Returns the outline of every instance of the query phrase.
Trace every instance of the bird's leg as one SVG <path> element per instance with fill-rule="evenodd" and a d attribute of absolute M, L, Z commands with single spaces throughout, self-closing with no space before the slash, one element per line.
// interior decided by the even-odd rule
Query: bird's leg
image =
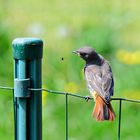
<path fill-rule="evenodd" d="M 85 96 L 85 98 L 86 102 L 87 102 L 92 99 L 94 99 L 90 96 Z"/>

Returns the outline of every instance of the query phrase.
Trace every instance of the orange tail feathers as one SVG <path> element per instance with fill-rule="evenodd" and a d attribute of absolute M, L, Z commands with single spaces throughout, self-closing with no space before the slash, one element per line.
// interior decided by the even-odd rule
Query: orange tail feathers
<path fill-rule="evenodd" d="M 95 105 L 93 113 L 93 118 L 94 116 L 96 120 L 99 121 L 105 121 L 103 120 L 113 121 L 115 118 L 115 114 L 112 107 L 110 103 L 108 104 L 106 104 L 104 100 L 99 96 L 96 96 L 95 101 Z"/>

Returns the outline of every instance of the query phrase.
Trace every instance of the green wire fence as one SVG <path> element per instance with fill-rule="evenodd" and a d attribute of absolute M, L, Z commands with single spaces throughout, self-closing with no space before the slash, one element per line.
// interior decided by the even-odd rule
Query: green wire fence
<path fill-rule="evenodd" d="M 89 100 L 93 100 L 93 98 L 89 96 L 84 96 L 77 94 L 67 92 L 63 92 L 52 90 L 42 88 L 36 89 L 30 88 L 27 90 L 32 91 L 44 91 L 48 93 L 51 93 L 60 95 L 64 95 L 65 97 L 65 136 L 66 136 L 65 140 L 68 140 L 68 131 L 69 127 L 68 126 L 68 96 L 72 96 L 73 97 L 82 99 L 86 101 Z M 119 115 L 118 119 L 119 117 L 118 124 L 118 134 L 117 139 L 120 140 L 121 138 L 121 118 L 122 104 L 123 100 L 125 102 L 129 102 L 140 103 L 140 100 L 135 100 L 124 98 L 111 98 L 112 101 L 119 101 Z M 0 86 L 0 89 L 8 90 L 12 90 L 13 92 L 14 88 L 10 87 L 8 87 Z"/>
<path fill-rule="evenodd" d="M 14 116 L 15 136 L 15 140 L 42 140 L 42 91 L 43 91 L 54 94 L 60 95 L 64 95 L 65 97 L 65 140 L 68 140 L 68 132 L 69 128 L 68 115 L 69 111 L 68 110 L 68 100 L 69 96 L 87 101 L 88 100 L 92 100 L 94 99 L 88 96 L 84 96 L 77 94 L 73 93 L 56 91 L 42 88 L 42 74 L 41 76 L 42 71 L 42 67 L 41 62 L 43 51 L 43 44 L 42 40 L 35 38 L 18 38 L 13 41 L 13 54 L 15 62 L 14 67 L 14 87 L 10 87 L 0 86 L 1 91 L 2 90 L 8 90 L 12 91 L 13 95 L 14 109 Z M 122 102 L 131 102 L 140 103 L 140 100 L 135 100 L 124 98 L 111 98 L 112 101 L 119 101 L 118 133 L 117 138 L 119 140 L 121 139 L 121 126 L 122 106 Z"/>

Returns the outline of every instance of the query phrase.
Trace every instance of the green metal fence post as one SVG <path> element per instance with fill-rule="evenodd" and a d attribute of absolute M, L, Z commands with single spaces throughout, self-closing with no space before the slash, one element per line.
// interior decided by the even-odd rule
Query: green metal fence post
<path fill-rule="evenodd" d="M 15 66 L 14 87 L 14 91 L 15 105 L 16 103 L 15 110 L 15 121 L 16 119 L 15 126 L 15 140 L 42 140 L 42 98 L 41 91 L 33 91 L 29 92 L 28 88 L 41 88 L 42 86 L 42 76 L 41 71 L 42 71 L 41 67 L 42 65 L 41 61 L 43 53 L 43 44 L 42 40 L 35 38 L 18 38 L 13 41 L 13 54 L 15 61 Z"/>

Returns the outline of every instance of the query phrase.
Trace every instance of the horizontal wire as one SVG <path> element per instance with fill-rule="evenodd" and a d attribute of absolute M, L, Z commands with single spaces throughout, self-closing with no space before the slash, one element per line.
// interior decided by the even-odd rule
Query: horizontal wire
<path fill-rule="evenodd" d="M 132 102 L 140 103 L 140 100 L 129 99 L 127 98 L 123 98 L 113 97 L 115 98 L 111 98 L 111 100 L 121 100 L 125 101 Z"/>
<path fill-rule="evenodd" d="M 15 90 L 13 89 L 15 88 L 11 87 L 0 86 L 0 89 L 9 90 Z"/>
<path fill-rule="evenodd" d="M 80 98 L 87 100 L 93 100 L 93 98 L 89 96 L 85 96 L 73 93 L 65 92 L 63 92 L 52 90 L 47 89 L 43 88 L 30 88 L 27 90 L 34 91 L 43 91 L 51 93 L 58 94 L 66 95 L 67 93 L 67 95 L 75 97 Z M 121 100 L 129 102 L 133 102 L 140 103 L 140 100 L 137 100 L 125 98 L 118 97 L 114 97 L 110 99 L 113 100 Z M 0 86 L 0 89 L 9 90 L 14 90 L 14 88 L 12 87 Z"/>
<path fill-rule="evenodd" d="M 34 91 L 45 91 L 51 93 L 57 94 L 61 94 L 66 95 L 67 93 L 67 95 L 76 97 L 85 99 L 90 98 L 88 99 L 93 99 L 93 98 L 88 96 L 84 96 L 77 94 L 67 92 L 63 92 L 52 90 L 41 88 L 39 89 L 29 88 L 29 90 Z"/>
<path fill-rule="evenodd" d="M 39 89 L 29 88 L 29 90 L 36 91 L 45 91 L 50 93 L 61 94 L 65 94 L 63 95 L 67 94 L 67 95 L 76 97 L 81 98 L 88 100 L 92 100 L 93 98 L 89 96 L 83 96 L 78 94 L 66 92 L 63 92 L 51 90 L 42 88 Z M 140 100 L 136 100 L 124 98 L 119 97 L 121 98 L 117 97 L 113 97 L 113 98 L 110 99 L 113 100 L 121 100 L 125 101 L 132 102 L 140 103 Z"/>

